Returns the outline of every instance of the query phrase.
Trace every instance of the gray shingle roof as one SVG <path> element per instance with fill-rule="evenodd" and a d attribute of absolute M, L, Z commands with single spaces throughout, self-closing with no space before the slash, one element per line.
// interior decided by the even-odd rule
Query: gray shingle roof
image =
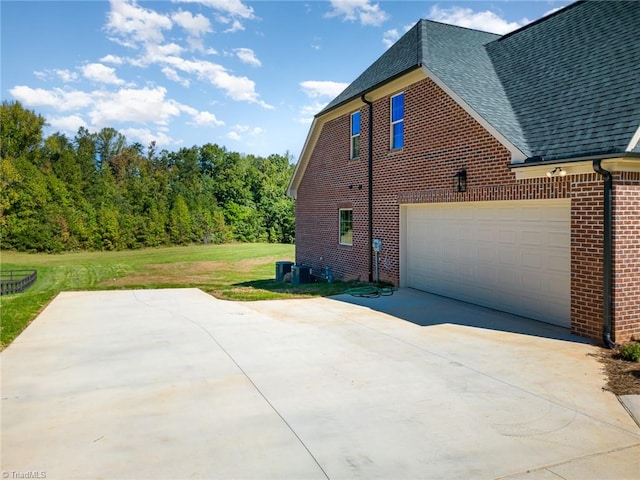
<path fill-rule="evenodd" d="M 493 62 L 495 71 L 507 95 L 533 155 L 549 160 L 583 155 L 624 152 L 640 123 L 640 35 L 637 30 L 640 23 L 640 1 L 588 1 L 573 4 L 563 10 L 488 45 L 487 50 Z"/>
<path fill-rule="evenodd" d="M 393 79 L 402 74 L 420 66 L 421 50 L 418 46 L 420 34 L 418 23 L 404 35 L 341 93 L 324 108 L 318 115 L 322 114 L 342 104 L 360 96 L 364 93 Z"/>
<path fill-rule="evenodd" d="M 624 152 L 640 123 L 640 37 L 637 32 L 640 21 L 640 2 L 628 1 L 579 1 L 562 10 L 503 37 L 487 33 L 425 20 L 420 21 L 325 108 L 318 116 L 413 69 L 424 66 L 441 80 L 472 108 L 525 154 L 549 160 L 595 154 Z"/>

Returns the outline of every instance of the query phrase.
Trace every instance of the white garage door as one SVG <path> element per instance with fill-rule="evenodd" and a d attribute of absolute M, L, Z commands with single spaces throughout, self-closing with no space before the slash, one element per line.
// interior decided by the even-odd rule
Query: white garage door
<path fill-rule="evenodd" d="M 570 200 L 556 200 L 456 203 L 405 206 L 403 225 L 403 258 L 402 283 L 407 286 L 513 313 L 566 327 L 570 327 Z"/>

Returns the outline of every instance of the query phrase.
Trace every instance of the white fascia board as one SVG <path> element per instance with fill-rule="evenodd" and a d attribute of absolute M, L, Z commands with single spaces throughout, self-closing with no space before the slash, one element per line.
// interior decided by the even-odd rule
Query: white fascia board
<path fill-rule="evenodd" d="M 295 199 L 297 198 L 297 190 L 309 160 L 310 154 L 317 139 L 317 133 L 315 134 L 315 138 L 312 142 L 317 125 L 317 118 L 314 118 L 308 133 L 301 153 L 288 186 L 287 191 L 287 195 Z"/>
<path fill-rule="evenodd" d="M 626 149 L 627 152 L 630 152 L 634 150 L 640 141 L 640 125 L 639 125 L 629 144 Z"/>
<path fill-rule="evenodd" d="M 516 164 L 523 163 L 528 157 L 474 109 L 444 82 L 431 71 L 427 67 L 423 66 L 426 75 L 430 78 L 470 115 L 486 130 L 511 153 L 511 163 Z"/>

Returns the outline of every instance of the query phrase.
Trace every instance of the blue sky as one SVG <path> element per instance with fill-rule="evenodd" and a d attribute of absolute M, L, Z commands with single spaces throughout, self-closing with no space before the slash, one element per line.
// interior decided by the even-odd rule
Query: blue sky
<path fill-rule="evenodd" d="M 385 1 L 357 0 L 301 1 L 184 0 L 164 1 L 0 1 L 1 28 L 1 100 L 16 100 L 47 118 L 47 134 L 59 131 L 73 137 L 81 125 L 96 133 L 103 127 L 114 127 L 126 136 L 129 143 L 140 142 L 145 146 L 155 140 L 159 148 L 171 150 L 214 142 L 232 151 L 263 156 L 288 153 L 298 159 L 314 114 L 323 108 L 421 17 L 497 33 L 507 33 L 573 2 L 568 0 L 510 1 Z"/>

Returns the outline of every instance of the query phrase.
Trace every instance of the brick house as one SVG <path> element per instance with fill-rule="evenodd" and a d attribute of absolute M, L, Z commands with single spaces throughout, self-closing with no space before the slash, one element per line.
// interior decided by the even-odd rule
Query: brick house
<path fill-rule="evenodd" d="M 640 338 L 640 39 L 640 2 L 608 2 L 580 1 L 504 36 L 423 20 L 416 24 L 315 117 L 287 192 L 296 199 L 296 262 L 318 269 L 330 266 L 336 278 L 387 281 L 568 327 L 576 334 L 608 343 Z M 381 241 L 378 253 L 371 247 L 374 241 Z"/>

